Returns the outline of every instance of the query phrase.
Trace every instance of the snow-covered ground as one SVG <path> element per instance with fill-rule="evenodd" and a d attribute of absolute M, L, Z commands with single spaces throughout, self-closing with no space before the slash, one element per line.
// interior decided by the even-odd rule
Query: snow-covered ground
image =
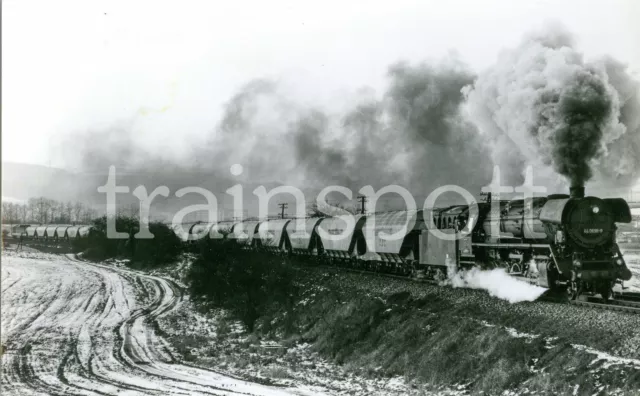
<path fill-rule="evenodd" d="M 169 281 L 159 277 L 145 275 L 112 266 L 94 265 L 69 257 L 26 252 L 3 254 L 2 271 L 2 343 L 7 348 L 2 358 L 2 395 L 57 394 L 100 395 L 110 394 L 127 395 L 171 394 L 256 395 L 294 395 L 319 394 L 319 392 L 302 386 L 286 388 L 271 387 L 242 380 L 210 370 L 184 365 L 175 360 L 162 339 L 158 337 L 150 326 L 153 319 L 173 309 L 182 297 L 178 288 Z M 140 296 L 141 284 L 153 289 Z"/>
<path fill-rule="evenodd" d="M 640 251 L 622 251 L 624 257 L 627 265 L 632 273 L 632 279 L 626 282 L 625 283 L 625 287 L 629 287 L 629 291 L 640 292 Z"/>
<path fill-rule="evenodd" d="M 167 318 L 183 313 L 181 324 L 194 329 L 195 334 L 205 334 L 218 331 L 217 324 L 197 313 L 172 281 L 162 277 L 131 271 L 118 262 L 103 265 L 89 264 L 73 257 L 30 252 L 17 253 L 4 252 L 2 258 L 2 344 L 8 347 L 2 358 L 2 394 L 16 395 L 33 394 L 63 394 L 96 395 L 100 394 L 145 395 L 151 394 L 216 395 L 246 394 L 252 395 L 387 394 L 436 394 L 406 382 L 403 378 L 361 379 L 311 353 L 308 343 L 288 347 L 286 354 L 269 365 L 246 364 L 243 369 L 233 370 L 229 365 L 210 361 L 206 368 L 196 367 L 177 357 L 175 349 L 152 329 L 158 322 L 165 336 L 175 337 L 181 325 L 168 326 Z M 608 365 L 640 367 L 638 359 L 621 358 L 581 345 L 571 345 Z M 624 255 L 634 274 L 633 287 L 640 287 L 640 257 Z M 514 338 L 536 339 L 542 335 L 521 332 L 505 326 L 505 330 Z M 279 386 L 268 386 L 247 381 L 247 379 L 268 379 Z M 461 389 L 441 390 L 437 394 L 465 394 L 464 385 Z M 257 348 L 283 348 L 260 340 Z M 286 361 L 299 362 L 300 369 L 288 370 Z M 191 352 L 198 356 L 212 346 L 207 344 Z M 546 339 L 548 350 L 556 347 L 553 337 Z M 237 334 L 238 344 L 246 336 Z M 534 364 L 531 371 L 540 369 Z M 481 323 L 487 327 L 495 324 Z"/>

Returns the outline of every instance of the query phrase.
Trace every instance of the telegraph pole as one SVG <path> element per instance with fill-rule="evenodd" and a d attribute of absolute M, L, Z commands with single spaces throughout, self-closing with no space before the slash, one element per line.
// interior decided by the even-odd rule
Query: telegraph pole
<path fill-rule="evenodd" d="M 358 199 L 360 201 L 361 205 L 361 214 L 365 214 L 365 204 L 367 200 L 367 197 L 365 196 L 358 196 L 357 200 Z"/>
<path fill-rule="evenodd" d="M 284 219 L 285 217 L 285 210 L 288 206 L 288 204 L 286 203 L 280 203 L 279 205 L 281 209 L 281 218 Z"/>

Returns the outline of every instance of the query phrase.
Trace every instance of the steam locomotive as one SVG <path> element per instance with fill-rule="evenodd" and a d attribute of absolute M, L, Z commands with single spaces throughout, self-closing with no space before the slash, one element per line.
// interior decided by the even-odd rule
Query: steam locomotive
<path fill-rule="evenodd" d="M 478 262 L 497 262 L 507 266 L 512 274 L 536 279 L 539 285 L 555 289 L 565 289 L 572 299 L 583 293 L 600 294 L 605 300 L 609 300 L 614 284 L 631 279 L 631 274 L 616 242 L 616 223 L 630 223 L 631 212 L 625 200 L 620 198 L 606 199 L 584 196 L 584 187 L 572 187 L 569 195 L 552 195 L 545 198 L 538 198 L 500 202 L 500 218 L 485 207 L 480 209 L 480 226 L 476 227 L 472 236 L 474 253 Z M 489 226 L 500 221 L 499 235 L 492 234 Z"/>
<path fill-rule="evenodd" d="M 631 222 L 630 208 L 624 199 L 603 199 L 584 195 L 584 187 L 572 187 L 569 195 L 559 194 L 528 199 L 487 201 L 477 204 L 478 212 L 472 213 L 470 205 L 457 205 L 432 210 L 400 211 L 362 215 L 235 222 L 220 222 L 213 224 L 195 224 L 186 230 L 176 226 L 176 233 L 187 243 L 205 236 L 232 239 L 248 248 L 294 255 L 312 256 L 327 263 L 362 269 L 437 279 L 443 279 L 455 272 L 477 266 L 485 268 L 503 268 L 513 276 L 556 291 L 566 292 L 572 299 L 583 293 L 600 294 L 606 301 L 611 297 L 614 284 L 631 279 L 631 274 L 615 241 L 616 223 Z"/>

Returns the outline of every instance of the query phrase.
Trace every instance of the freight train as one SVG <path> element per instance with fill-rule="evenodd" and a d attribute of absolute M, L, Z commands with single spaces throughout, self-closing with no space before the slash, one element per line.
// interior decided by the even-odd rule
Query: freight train
<path fill-rule="evenodd" d="M 479 266 L 485 268 L 503 268 L 513 276 L 555 291 L 565 293 L 573 299 L 582 294 L 600 294 L 606 302 L 611 296 L 614 286 L 630 279 L 631 273 L 616 243 L 616 223 L 631 222 L 630 208 L 624 199 L 603 199 L 585 195 L 583 186 L 570 189 L 570 195 L 559 194 L 527 199 L 478 202 L 474 220 L 470 205 L 458 205 L 430 210 L 398 211 L 363 215 L 323 217 L 234 222 L 220 222 L 213 224 L 195 224 L 186 230 L 178 225 L 175 232 L 187 243 L 206 237 L 232 239 L 248 248 L 294 255 L 312 256 L 328 263 L 368 270 L 439 279 L 450 277 L 452 272 Z"/>
<path fill-rule="evenodd" d="M 366 270 L 435 279 L 445 279 L 455 272 L 478 266 L 484 268 L 503 268 L 511 275 L 557 292 L 567 293 L 572 300 L 581 294 L 600 294 L 606 302 L 611 296 L 613 287 L 631 279 L 631 273 L 616 242 L 616 223 L 629 223 L 632 216 L 627 202 L 621 198 L 605 199 L 584 195 L 584 187 L 573 187 L 568 195 L 560 194 L 516 200 L 497 200 L 477 203 L 477 212 L 470 205 L 457 205 L 429 210 L 399 211 L 370 214 L 256 221 L 252 220 L 233 222 L 197 223 L 185 228 L 182 224 L 173 228 L 176 234 L 188 245 L 204 237 L 231 239 L 247 248 L 275 253 L 311 257 L 322 262 Z M 24 226 L 19 232 L 23 238 L 50 241 L 70 240 L 89 236 L 91 226 Z"/>

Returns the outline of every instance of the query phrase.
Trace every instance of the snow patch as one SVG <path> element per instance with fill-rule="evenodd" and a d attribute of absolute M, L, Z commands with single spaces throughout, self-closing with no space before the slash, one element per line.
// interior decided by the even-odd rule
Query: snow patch
<path fill-rule="evenodd" d="M 609 354 L 589 347 L 584 345 L 575 344 L 571 344 L 572 348 L 591 354 L 596 355 L 596 358 L 589 365 L 593 365 L 598 362 L 604 362 L 602 367 L 606 369 L 614 365 L 627 365 L 632 366 L 636 368 L 640 368 L 640 360 L 636 359 L 625 358 L 614 356 Z"/>
<path fill-rule="evenodd" d="M 545 343 L 545 349 L 552 349 L 556 347 L 557 346 L 553 343 L 559 339 L 559 337 L 548 337 L 544 339 Z"/>
<path fill-rule="evenodd" d="M 506 331 L 511 337 L 516 338 L 525 339 L 530 342 L 542 336 L 541 335 L 521 332 L 514 328 L 506 327 L 501 326 L 500 328 Z M 490 328 L 498 327 L 484 320 L 483 320 L 478 322 L 485 327 Z"/>
<path fill-rule="evenodd" d="M 505 327 L 505 329 L 509 334 L 511 336 L 514 338 L 519 338 L 526 339 L 530 341 L 531 341 L 540 337 L 540 335 L 521 332 L 519 332 L 515 329 L 513 328 Z"/>

